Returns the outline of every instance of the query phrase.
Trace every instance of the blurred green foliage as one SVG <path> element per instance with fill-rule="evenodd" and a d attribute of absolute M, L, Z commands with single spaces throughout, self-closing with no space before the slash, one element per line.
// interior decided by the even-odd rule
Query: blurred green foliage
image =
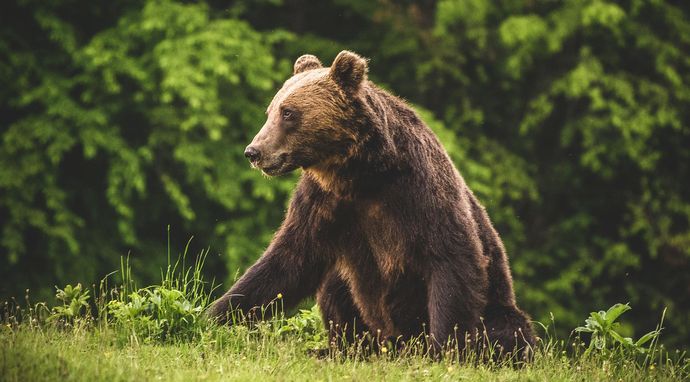
<path fill-rule="evenodd" d="M 0 274 L 0 295 L 20 296 L 27 287 L 40 296 L 49 296 L 53 284 L 91 283 L 118 267 L 120 256 L 131 252 L 132 266 L 140 281 L 155 280 L 165 252 L 165 226 L 172 225 L 172 248 L 180 248 L 191 234 L 198 248 L 208 245 L 213 255 L 206 259 L 210 276 L 227 282 L 260 255 L 281 219 L 296 176 L 267 180 L 246 164 L 241 152 L 264 121 L 263 110 L 299 55 L 312 52 L 328 64 L 340 49 L 352 49 L 370 58 L 370 76 L 376 82 L 413 103 L 442 140 L 464 176 L 488 209 L 503 237 L 511 259 L 520 304 L 538 320 L 546 321 L 552 311 L 561 327 L 574 327 L 583 315 L 618 301 L 629 301 L 637 308 L 629 314 L 635 328 L 653 328 L 664 306 L 669 307 L 664 341 L 687 346 L 690 341 L 690 128 L 690 6 L 683 1 L 639 0 L 498 1 L 462 0 L 331 0 L 315 2 L 289 0 L 181 2 L 167 1 L 18 0 L 0 4 Z M 620 327 L 621 335 L 634 335 L 632 327 Z"/>

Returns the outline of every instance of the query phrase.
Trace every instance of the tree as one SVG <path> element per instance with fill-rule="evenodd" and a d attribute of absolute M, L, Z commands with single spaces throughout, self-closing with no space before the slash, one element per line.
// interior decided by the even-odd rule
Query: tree
<path fill-rule="evenodd" d="M 244 147 L 263 120 L 263 110 L 278 80 L 290 71 L 287 63 L 274 60 L 270 46 L 284 37 L 279 33 L 258 33 L 243 20 L 214 16 L 204 4 L 181 4 L 168 1 L 147 2 L 143 7 L 123 2 L 113 7 L 115 15 L 100 12 L 97 5 L 75 10 L 75 2 L 26 2 L 18 3 L 10 14 L 17 16 L 2 25 L 2 82 L 11 85 L 3 90 L 3 122 L 0 152 L 0 211 L 2 215 L 3 293 L 16 293 L 29 286 L 45 286 L 78 280 L 92 282 L 117 267 L 120 257 L 130 252 L 138 272 L 156 276 L 165 250 L 165 225 L 173 225 L 173 238 L 182 241 L 196 234 L 201 246 L 211 245 L 227 257 L 211 259 L 212 264 L 222 261 L 237 268 L 259 253 L 279 220 L 292 180 L 285 179 L 266 184 L 258 173 L 251 171 L 242 157 Z M 83 22 L 91 17 L 103 22 L 103 29 L 92 29 L 94 23 Z"/>

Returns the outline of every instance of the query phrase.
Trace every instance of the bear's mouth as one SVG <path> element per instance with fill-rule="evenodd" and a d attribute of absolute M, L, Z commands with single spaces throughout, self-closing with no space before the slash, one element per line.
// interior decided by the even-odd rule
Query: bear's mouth
<path fill-rule="evenodd" d="M 281 173 L 281 168 L 283 165 L 283 163 L 279 163 L 274 165 L 260 168 L 260 169 L 263 173 L 267 175 L 272 176 L 280 175 Z"/>
<path fill-rule="evenodd" d="M 297 168 L 289 162 L 286 154 L 282 154 L 278 157 L 276 162 L 268 166 L 258 166 L 261 171 L 266 175 L 271 176 L 277 176 L 285 174 Z"/>

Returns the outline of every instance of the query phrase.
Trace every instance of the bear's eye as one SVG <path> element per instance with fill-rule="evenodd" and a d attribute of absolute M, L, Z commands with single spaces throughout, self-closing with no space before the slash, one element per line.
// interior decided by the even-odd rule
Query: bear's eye
<path fill-rule="evenodd" d="M 283 119 L 287 121 L 293 119 L 295 114 L 292 110 L 288 109 L 284 109 L 281 114 Z"/>

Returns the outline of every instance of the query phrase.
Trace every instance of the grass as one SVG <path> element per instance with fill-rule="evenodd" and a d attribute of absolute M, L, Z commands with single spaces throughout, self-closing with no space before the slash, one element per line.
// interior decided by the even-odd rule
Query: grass
<path fill-rule="evenodd" d="M 295 380 L 324 381 L 336 380 L 359 381 L 457 380 L 484 381 L 520 380 L 539 381 L 591 381 L 686 380 L 690 378 L 690 361 L 684 354 L 667 352 L 659 343 L 662 321 L 657 329 L 638 341 L 622 337 L 617 331 L 617 318 L 630 307 L 618 304 L 607 311 L 594 312 L 579 331 L 586 332 L 596 340 L 587 344 L 576 339 L 560 340 L 548 336 L 548 328 L 543 327 L 546 339 L 538 345 L 532 363 L 518 367 L 511 362 L 475 362 L 471 354 L 466 358 L 450 356 L 436 362 L 421 351 L 395 355 L 382 351 L 367 358 L 342 356 L 319 358 L 309 354 L 312 348 L 327 349 L 326 334 L 316 309 L 300 311 L 296 316 L 287 318 L 280 312 L 268 321 L 253 325 L 218 326 L 204 319 L 202 310 L 209 304 L 209 285 L 201 279 L 204 254 L 188 267 L 183 255 L 163 272 L 161 285 L 136 288 L 127 262 L 123 261 L 120 285 L 110 289 L 105 281 L 91 292 L 78 285 L 57 289 L 58 305 L 50 308 L 44 304 L 28 304 L 23 310 L 8 302 L 0 312 L 0 379 L 4 381 L 116 381 L 163 380 L 167 381 L 266 380 L 290 381 Z M 280 301 L 278 297 L 273 308 L 280 311 Z"/>
<path fill-rule="evenodd" d="M 510 380 L 575 381 L 618 380 L 628 381 L 647 380 L 684 380 L 688 375 L 681 366 L 673 364 L 652 365 L 644 369 L 636 366 L 632 360 L 611 360 L 604 357 L 572 358 L 563 353 L 538 351 L 532 364 L 518 369 L 508 366 L 474 365 L 460 364 L 451 360 L 435 361 L 422 357 L 398 357 L 376 356 L 368 360 L 348 359 L 344 360 L 318 359 L 307 354 L 294 338 L 280 339 L 276 337 L 248 338 L 239 331 L 232 333 L 228 329 L 228 342 L 223 345 L 213 341 L 178 343 L 119 343 L 116 339 L 117 335 L 106 328 L 98 329 L 88 328 L 73 330 L 30 328 L 25 327 L 11 330 L 5 326 L 0 337 L 0 372 L 4 381 L 85 381 L 154 380 L 177 381 L 201 380 L 205 381 L 228 380 L 300 380 L 319 381 L 342 380 L 366 381 L 385 380 L 397 381 L 428 380 Z"/>

